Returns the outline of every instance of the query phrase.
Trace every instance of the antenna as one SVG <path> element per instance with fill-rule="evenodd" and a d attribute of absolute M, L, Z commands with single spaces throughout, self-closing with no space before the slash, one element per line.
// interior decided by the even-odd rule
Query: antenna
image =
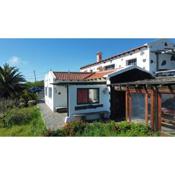
<path fill-rule="evenodd" d="M 34 69 L 33 74 L 34 72 L 34 79 L 36 83 L 36 74 Z"/>

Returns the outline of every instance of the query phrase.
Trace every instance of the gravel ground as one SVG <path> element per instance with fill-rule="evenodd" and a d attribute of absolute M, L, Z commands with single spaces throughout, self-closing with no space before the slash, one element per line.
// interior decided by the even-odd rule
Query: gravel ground
<path fill-rule="evenodd" d="M 56 130 L 63 127 L 65 123 L 64 124 L 64 120 L 67 115 L 67 113 L 62 113 L 52 112 L 49 108 L 44 102 L 40 102 L 38 105 L 41 111 L 41 112 L 43 115 L 46 126 L 46 128 L 52 130 Z"/>

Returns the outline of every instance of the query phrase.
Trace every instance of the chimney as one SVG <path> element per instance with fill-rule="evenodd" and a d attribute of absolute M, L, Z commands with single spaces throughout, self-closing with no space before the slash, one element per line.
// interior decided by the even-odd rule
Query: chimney
<path fill-rule="evenodd" d="M 98 62 L 102 61 L 102 52 L 97 52 L 96 57 L 96 61 Z"/>

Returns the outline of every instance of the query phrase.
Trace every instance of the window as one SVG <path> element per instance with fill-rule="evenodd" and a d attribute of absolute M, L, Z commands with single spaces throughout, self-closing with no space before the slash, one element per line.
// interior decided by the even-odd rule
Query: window
<path fill-rule="evenodd" d="M 53 88 L 49 87 L 49 98 L 52 98 L 52 89 Z"/>
<path fill-rule="evenodd" d="M 166 64 L 166 60 L 163 60 L 161 64 L 161 66 L 167 65 Z"/>
<path fill-rule="evenodd" d="M 143 62 L 146 62 L 146 59 L 143 59 Z"/>
<path fill-rule="evenodd" d="M 115 68 L 115 64 L 110 64 L 112 65 L 105 66 L 105 70 L 110 70 Z"/>
<path fill-rule="evenodd" d="M 154 62 L 153 60 L 150 61 L 152 65 Z"/>
<path fill-rule="evenodd" d="M 90 104 L 99 103 L 99 88 L 88 88 L 90 89 L 86 88 L 78 88 L 77 91 L 77 104 Z"/>
<path fill-rule="evenodd" d="M 45 87 L 44 90 L 45 96 L 47 96 L 47 87 Z"/>
<path fill-rule="evenodd" d="M 47 96 L 47 87 L 45 87 L 45 96 Z"/>
<path fill-rule="evenodd" d="M 161 129 L 166 130 L 168 130 L 166 129 L 170 130 L 175 127 L 175 100 L 175 94 L 161 94 L 161 116 L 162 114 L 161 119 L 163 128 Z"/>
<path fill-rule="evenodd" d="M 137 59 L 130 59 L 132 60 L 127 60 L 126 63 L 126 65 L 137 65 Z"/>
<path fill-rule="evenodd" d="M 171 61 L 175 61 L 175 55 L 172 55 L 171 57 Z"/>
<path fill-rule="evenodd" d="M 132 103 L 132 109 L 131 116 L 132 120 L 144 120 L 145 118 L 145 96 L 144 94 L 140 94 L 134 93 L 131 95 Z"/>

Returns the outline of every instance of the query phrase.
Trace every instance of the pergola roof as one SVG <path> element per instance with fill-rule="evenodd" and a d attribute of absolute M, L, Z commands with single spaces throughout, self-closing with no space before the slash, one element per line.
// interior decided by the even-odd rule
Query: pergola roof
<path fill-rule="evenodd" d="M 159 77 L 152 79 L 148 79 L 136 81 L 131 82 L 119 83 L 112 84 L 112 86 L 145 86 L 150 85 L 154 86 L 163 85 L 175 85 L 175 77 Z"/>

